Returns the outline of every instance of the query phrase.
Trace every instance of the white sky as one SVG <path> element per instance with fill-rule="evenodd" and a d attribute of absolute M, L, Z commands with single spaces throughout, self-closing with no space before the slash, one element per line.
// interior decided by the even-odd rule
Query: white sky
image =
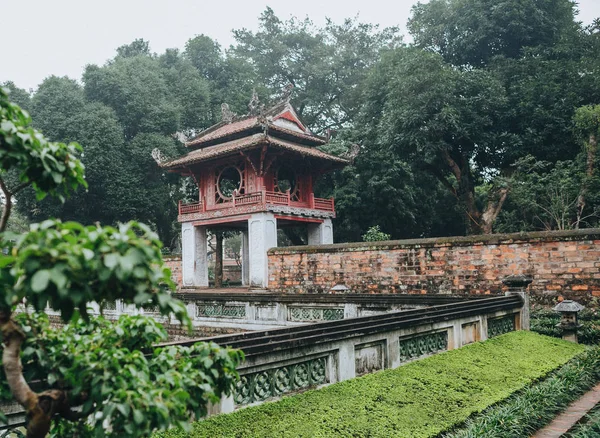
<path fill-rule="evenodd" d="M 409 16 L 411 6 L 418 0 L 308 0 L 292 1 L 273 0 L 267 3 L 263 0 L 82 0 L 0 0 L 0 27 L 4 43 L 0 50 L 0 82 L 11 80 L 24 89 L 35 88 L 46 77 L 52 74 L 80 79 L 85 64 L 102 64 L 114 55 L 116 48 L 137 38 L 149 40 L 153 52 L 161 53 L 167 48 L 182 48 L 187 40 L 197 34 L 205 34 L 217 40 L 226 47 L 234 42 L 230 30 L 244 27 L 256 29 L 258 16 L 269 4 L 280 18 L 309 16 L 317 25 L 323 25 L 326 16 L 338 22 L 358 14 L 361 21 L 377 24 L 383 27 L 399 25 L 403 28 Z M 600 0 L 579 0 L 580 20 L 587 24 L 600 15 Z"/>

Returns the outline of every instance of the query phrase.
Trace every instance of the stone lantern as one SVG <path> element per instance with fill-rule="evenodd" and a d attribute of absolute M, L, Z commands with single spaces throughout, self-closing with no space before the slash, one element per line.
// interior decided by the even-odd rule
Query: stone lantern
<path fill-rule="evenodd" d="M 585 308 L 583 305 L 571 300 L 564 300 L 552 309 L 561 314 L 561 320 L 557 327 L 561 328 L 563 332 L 562 338 L 565 340 L 578 343 L 577 332 L 578 328 L 582 326 L 578 322 L 578 313 Z"/>

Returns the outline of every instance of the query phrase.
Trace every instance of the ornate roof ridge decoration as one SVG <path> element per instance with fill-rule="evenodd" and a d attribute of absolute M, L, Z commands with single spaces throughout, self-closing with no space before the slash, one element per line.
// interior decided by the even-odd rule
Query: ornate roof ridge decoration
<path fill-rule="evenodd" d="M 169 159 L 168 157 L 164 156 L 160 150 L 161 149 L 155 148 L 150 152 L 152 157 L 158 165 L 162 167 L 163 163 L 165 163 L 170 160 Z"/>
<path fill-rule="evenodd" d="M 230 110 L 229 106 L 225 102 L 221 106 L 221 121 L 198 134 L 184 144 L 188 147 L 207 147 L 215 144 L 224 143 L 241 136 L 245 133 L 251 134 L 262 131 L 264 132 L 273 130 L 289 138 L 296 138 L 302 143 L 308 143 L 312 146 L 321 145 L 327 143 L 327 138 L 313 134 L 302 122 L 290 102 L 291 92 L 293 88 L 290 83 L 284 90 L 279 101 L 266 108 L 261 102 L 255 89 L 248 105 L 249 113 L 243 116 L 238 116 Z M 285 119 L 287 122 L 276 122 L 280 119 Z M 293 129 L 286 128 L 286 123 Z"/>
<path fill-rule="evenodd" d="M 222 103 L 221 106 L 221 121 L 228 124 L 233 122 L 236 117 L 236 114 L 232 111 L 230 109 L 228 104 L 226 103 Z"/>

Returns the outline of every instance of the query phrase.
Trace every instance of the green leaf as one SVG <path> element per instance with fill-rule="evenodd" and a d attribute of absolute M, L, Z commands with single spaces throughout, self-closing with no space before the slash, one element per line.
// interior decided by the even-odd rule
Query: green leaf
<path fill-rule="evenodd" d="M 144 421 L 145 418 L 143 412 L 137 409 L 134 409 L 133 414 L 134 422 L 139 425 L 141 425 Z"/>
<path fill-rule="evenodd" d="M 43 269 L 45 270 L 40 270 L 36 272 L 33 276 L 31 280 L 31 288 L 33 292 L 40 292 L 44 291 L 47 287 L 50 279 L 51 278 L 51 274 L 49 270 Z"/>

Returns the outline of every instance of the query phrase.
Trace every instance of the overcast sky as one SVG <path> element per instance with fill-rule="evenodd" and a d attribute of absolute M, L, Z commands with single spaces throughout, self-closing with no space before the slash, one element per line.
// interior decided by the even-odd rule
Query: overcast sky
<path fill-rule="evenodd" d="M 95 0 L 30 0 L 26 1 L 0 0 L 0 25 L 4 42 L 0 59 L 0 83 L 10 79 L 20 87 L 34 90 L 47 75 L 67 76 L 79 80 L 86 64 L 102 64 L 114 55 L 116 48 L 137 38 L 148 40 L 154 52 L 161 53 L 167 48 L 182 48 L 187 40 L 197 34 L 205 34 L 217 40 L 225 47 L 233 43 L 231 30 L 245 27 L 256 30 L 258 15 L 269 5 L 280 18 L 309 16 L 317 25 L 323 24 L 326 16 L 338 22 L 358 14 L 361 21 L 387 26 L 399 25 L 403 28 L 409 16 L 411 6 L 418 0 L 304 0 L 300 1 L 228 0 Z M 580 15 L 578 19 L 587 24 L 600 15 L 600 0 L 579 0 Z"/>

